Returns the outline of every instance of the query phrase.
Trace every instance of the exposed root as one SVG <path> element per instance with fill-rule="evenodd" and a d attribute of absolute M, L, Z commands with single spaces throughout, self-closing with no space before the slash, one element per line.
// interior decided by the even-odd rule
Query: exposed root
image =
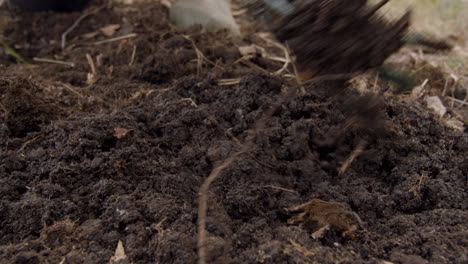
<path fill-rule="evenodd" d="M 339 169 L 338 172 L 339 175 L 343 175 L 352 163 L 356 157 L 358 157 L 359 154 L 363 152 L 367 144 L 368 143 L 364 140 L 361 140 L 356 147 L 351 153 Z"/>

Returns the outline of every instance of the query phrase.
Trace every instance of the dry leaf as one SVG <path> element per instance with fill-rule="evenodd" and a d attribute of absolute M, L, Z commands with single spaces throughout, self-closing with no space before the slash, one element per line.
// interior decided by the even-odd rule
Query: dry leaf
<path fill-rule="evenodd" d="M 114 35 L 116 31 L 120 28 L 120 25 L 118 24 L 112 24 L 108 25 L 99 29 L 105 36 L 110 37 Z"/>
<path fill-rule="evenodd" d="M 426 99 L 427 107 L 435 112 L 439 117 L 443 117 L 447 111 L 446 107 L 444 106 L 442 102 L 438 96 L 427 96 Z"/>
<path fill-rule="evenodd" d="M 120 139 L 126 136 L 126 135 L 130 130 L 124 128 L 116 127 L 118 128 L 114 128 L 114 133 L 113 135 L 118 139 Z"/>

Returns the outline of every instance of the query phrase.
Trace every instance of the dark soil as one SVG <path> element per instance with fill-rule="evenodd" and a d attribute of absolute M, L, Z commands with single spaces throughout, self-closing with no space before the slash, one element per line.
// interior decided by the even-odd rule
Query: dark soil
<path fill-rule="evenodd" d="M 37 62 L 33 65 L 18 64 L 5 54 L 0 55 L 0 157 L 0 263 L 62 263 L 107 263 L 114 254 L 118 241 L 122 241 L 129 261 L 135 263 L 192 263 L 196 261 L 197 192 L 203 181 L 220 161 L 237 151 L 239 147 L 226 131 L 243 141 L 265 109 L 271 106 L 294 83 L 236 61 L 241 57 L 234 43 L 247 42 L 251 39 L 233 40 L 224 32 L 209 33 L 197 27 L 181 30 L 170 25 L 167 19 L 167 10 L 154 0 L 151 4 L 107 7 L 86 19 L 69 35 L 65 51 L 60 48 L 60 36 L 81 14 L 30 13 L 7 11 L 14 21 L 4 26 L 4 39 L 31 62 L 33 57 L 73 62 L 75 67 Z M 467 134 L 454 132 L 440 125 L 434 117 L 411 103 L 402 102 L 385 95 L 379 108 L 386 133 L 377 133 L 373 130 L 347 129 L 347 115 L 340 101 L 330 101 L 325 91 L 344 84 L 337 82 L 326 82 L 305 87 L 305 92 L 284 103 L 257 134 L 254 151 L 243 155 L 211 186 L 207 224 L 208 238 L 208 255 L 210 263 L 386 263 L 468 263 Z M 317 223 L 287 223 L 295 215 L 284 209 L 309 201 L 313 198 L 341 204 L 362 219 L 362 226 L 351 236 L 344 236 L 332 227 L 324 236 L 315 239 L 310 235 L 317 230 Z M 90 44 L 107 38 L 98 29 L 110 24 L 122 25 L 113 37 L 136 33 L 136 37 L 99 45 Z M 367 144 L 343 175 L 337 173 L 340 166 L 363 139 Z M 282 66 L 257 57 L 254 62 L 268 71 L 274 71 Z M 85 54 L 90 54 L 96 66 L 94 78 L 87 77 L 91 70 Z M 219 80 L 240 77 L 238 85 L 220 85 Z M 194 44 L 208 60 L 199 67 Z"/>

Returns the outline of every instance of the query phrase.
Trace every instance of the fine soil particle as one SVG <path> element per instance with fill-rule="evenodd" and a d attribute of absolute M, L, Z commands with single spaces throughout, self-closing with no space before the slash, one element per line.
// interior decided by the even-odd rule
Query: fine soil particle
<path fill-rule="evenodd" d="M 174 28 L 167 20 L 167 11 L 157 0 L 143 5 L 107 7 L 83 20 L 69 36 L 66 49 L 60 47 L 60 36 L 81 14 L 27 13 L 15 11 L 4 32 L 6 41 L 14 43 L 17 51 L 27 58 L 50 58 L 74 63 L 74 67 L 58 64 L 19 65 L 5 55 L 1 54 L 0 110 L 0 263 L 108 263 L 121 240 L 130 263 L 194 263 L 196 259 L 198 190 L 203 181 L 222 160 L 239 150 L 239 145 L 226 132 L 243 141 L 260 116 L 294 83 L 236 61 L 242 56 L 226 32 L 209 33 L 198 27 L 183 30 Z M 346 129 L 348 120 L 343 102 L 330 100 L 325 91 L 336 88 L 338 81 L 305 86 L 304 92 L 283 104 L 257 133 L 252 151 L 239 157 L 210 188 L 207 224 L 208 238 L 208 260 L 212 263 L 380 263 L 384 260 L 396 263 L 466 263 L 468 254 L 467 212 L 468 138 L 466 133 L 456 133 L 440 125 L 435 118 L 415 105 L 384 97 L 379 108 L 386 133 L 356 129 Z M 348 215 L 357 215 L 362 222 L 351 238 L 332 230 L 317 238 L 311 236 L 315 229 L 301 223 L 287 223 L 294 215 L 284 209 L 305 203 L 313 198 L 342 205 Z M 109 24 L 121 24 L 115 37 L 137 32 L 137 37 L 98 45 L 90 44 L 108 37 L 95 32 Z M 342 175 L 337 171 L 363 139 L 367 142 L 363 152 L 358 155 Z M 258 57 L 254 62 L 268 71 L 276 71 L 281 65 Z M 96 68 L 93 79 L 87 76 L 92 72 L 86 53 L 92 58 Z M 232 85 L 219 85 L 221 79 L 240 78 Z"/>

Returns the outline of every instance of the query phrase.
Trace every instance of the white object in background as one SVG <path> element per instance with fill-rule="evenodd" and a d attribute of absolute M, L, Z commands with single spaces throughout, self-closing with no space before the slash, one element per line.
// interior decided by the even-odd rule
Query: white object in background
<path fill-rule="evenodd" d="M 239 28 L 234 19 L 231 11 L 230 0 L 178 0 L 170 7 L 170 18 L 172 22 L 181 27 L 188 27 L 197 24 L 201 25 L 209 30 L 214 30 L 223 28 L 227 28 L 233 35 L 240 35 Z"/>
<path fill-rule="evenodd" d="M 442 102 L 438 96 L 427 96 L 426 99 L 427 107 L 435 112 L 439 117 L 443 117 L 447 111 L 446 107 L 444 106 Z"/>

